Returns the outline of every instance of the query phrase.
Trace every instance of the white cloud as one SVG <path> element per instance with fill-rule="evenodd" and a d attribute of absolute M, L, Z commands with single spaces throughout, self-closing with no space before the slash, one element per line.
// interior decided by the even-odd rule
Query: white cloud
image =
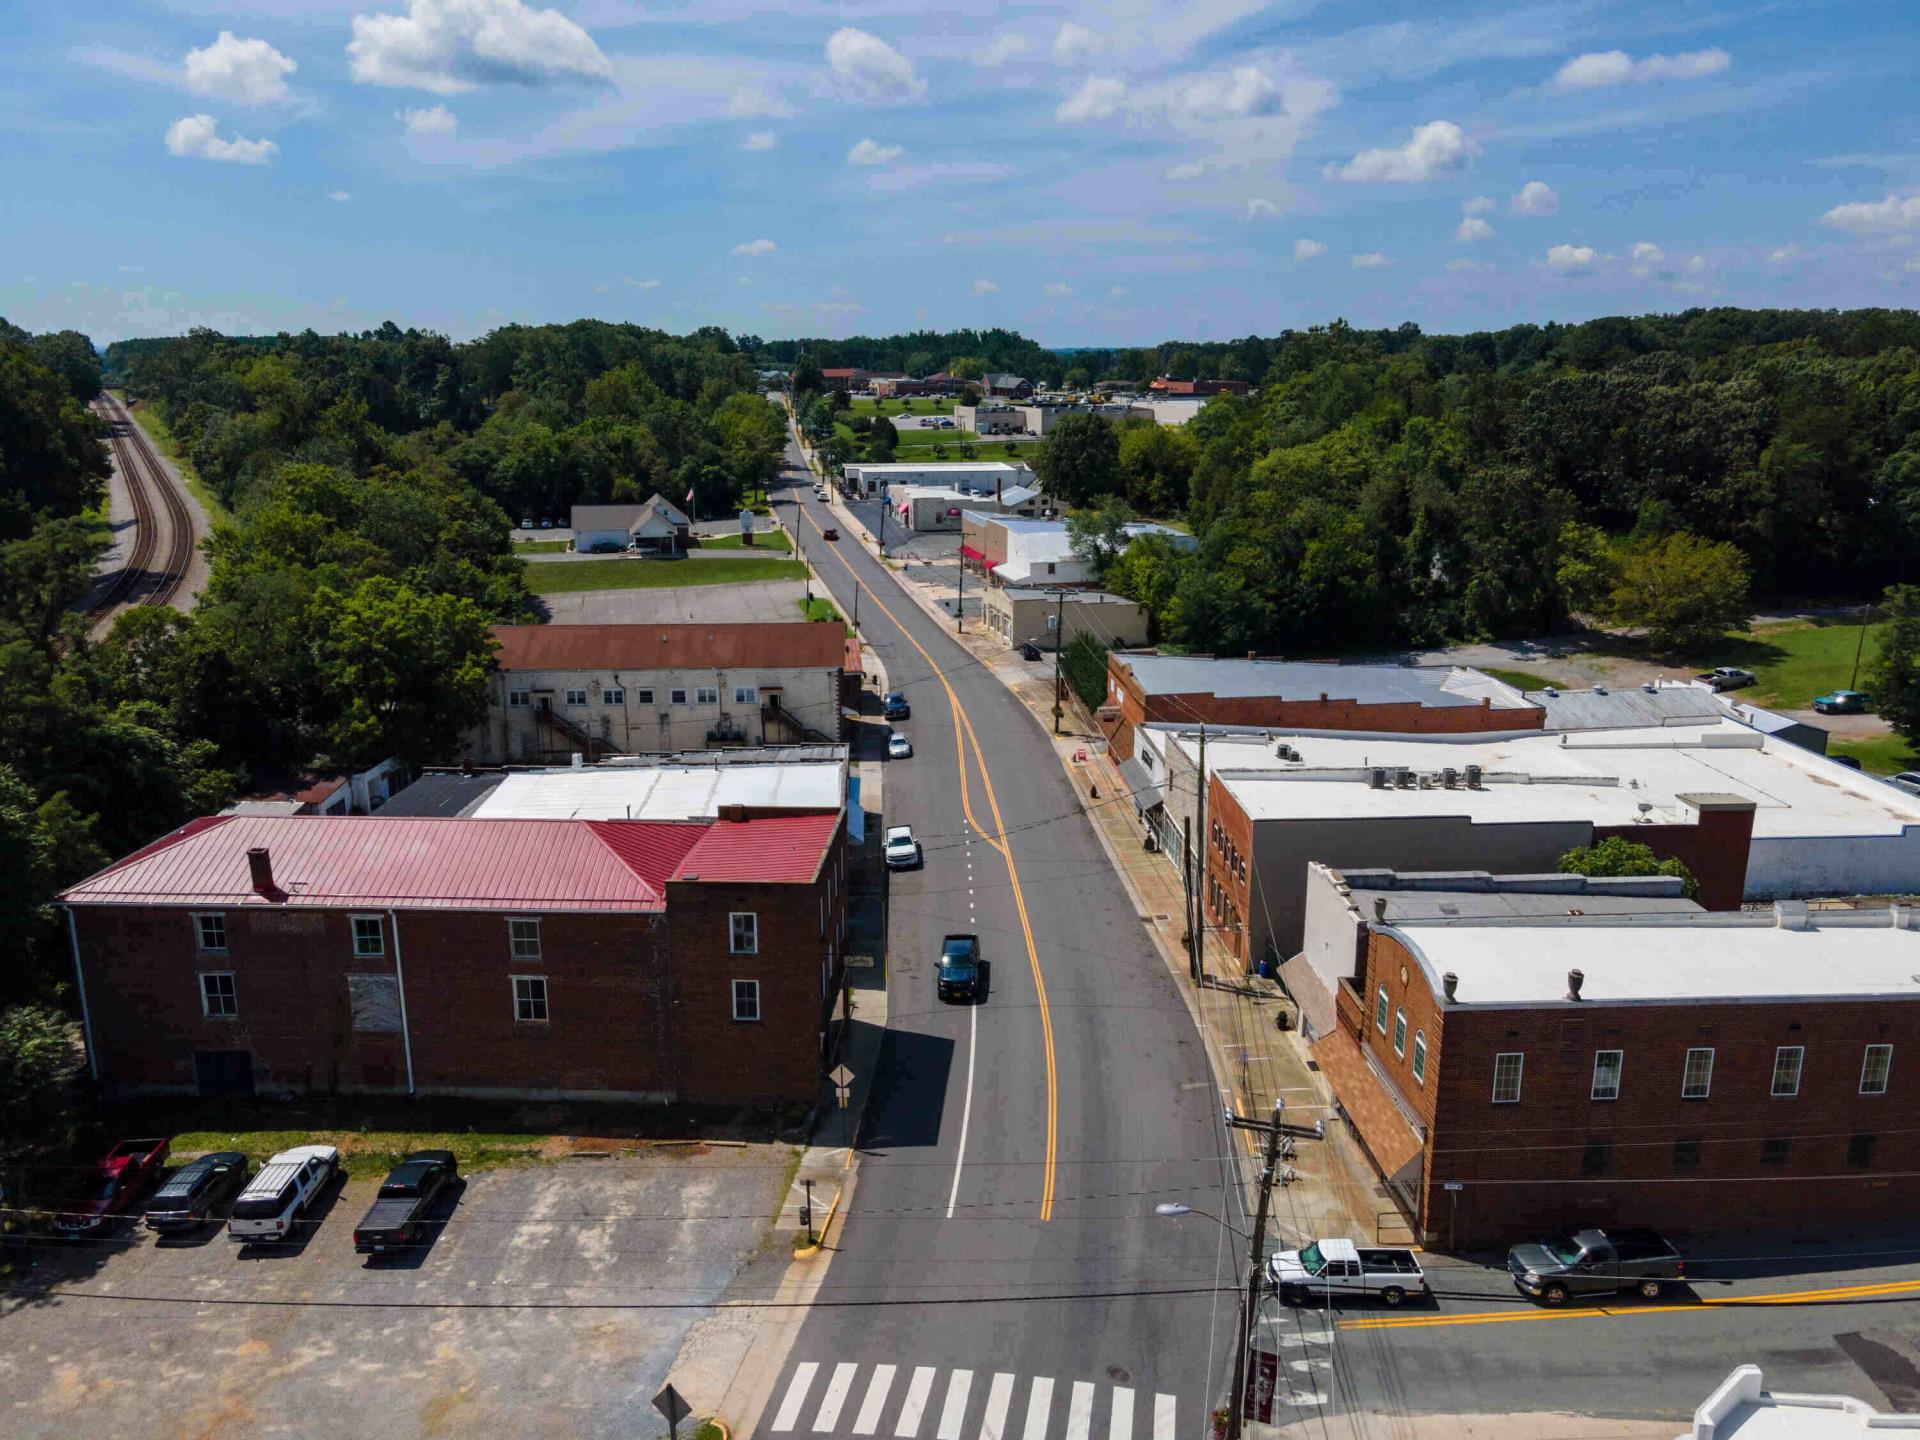
<path fill-rule="evenodd" d="M 1130 289 L 1123 285 L 1117 284 L 1109 288 L 1108 298 L 1112 300 L 1121 300 L 1127 298 L 1131 295 Z"/>
<path fill-rule="evenodd" d="M 1126 99 L 1127 88 L 1121 80 L 1104 77 L 1092 77 L 1085 81 L 1078 91 L 1056 109 L 1056 119 L 1063 123 L 1078 123 L 1104 121 L 1116 114 Z"/>
<path fill-rule="evenodd" d="M 1489 213 L 1496 208 L 1496 203 L 1492 197 L 1482 195 L 1472 197 L 1462 203 L 1462 213 L 1469 216 Z"/>
<path fill-rule="evenodd" d="M 1069 20 L 1061 26 L 1052 43 L 1052 55 L 1057 64 L 1067 66 L 1079 64 L 1105 51 L 1106 43 L 1100 34 Z"/>
<path fill-rule="evenodd" d="M 277 152 L 278 146 L 270 140 L 236 138 L 229 140 L 219 138 L 215 118 L 205 113 L 177 119 L 167 130 L 165 138 L 166 148 L 175 156 L 238 164 L 259 165 L 267 163 Z"/>
<path fill-rule="evenodd" d="M 347 203 L 351 201 L 352 197 L 350 192 L 343 190 L 335 190 L 328 193 L 328 198 L 337 203 Z"/>
<path fill-rule="evenodd" d="M 912 62 L 885 41 L 867 32 L 847 26 L 835 32 L 828 40 L 825 52 L 830 67 L 843 83 L 862 97 L 877 101 L 895 103 L 924 98 L 927 92 L 926 84 L 916 73 Z"/>
<path fill-rule="evenodd" d="M 1019 57 L 1028 50 L 1028 40 L 1018 32 L 1010 32 L 997 37 L 974 57 L 975 64 L 987 68 L 997 68 Z"/>
<path fill-rule="evenodd" d="M 727 113 L 731 118 L 745 120 L 790 118 L 795 112 L 785 99 L 756 85 L 741 85 L 732 90 L 727 103 Z"/>
<path fill-rule="evenodd" d="M 1509 200 L 1509 209 L 1514 214 L 1538 218 L 1551 216 L 1557 213 L 1559 206 L 1559 199 L 1556 192 L 1544 182 L 1532 180 L 1527 182 Z"/>
<path fill-rule="evenodd" d="M 454 135 L 457 131 L 458 117 L 444 105 L 438 104 L 425 108 L 406 108 L 396 114 L 403 122 L 409 136 Z"/>
<path fill-rule="evenodd" d="M 900 157 L 904 152 L 903 147 L 896 145 L 886 145 L 870 138 L 863 138 L 848 150 L 846 158 L 848 164 L 862 166 L 877 166 L 886 164 Z"/>
<path fill-rule="evenodd" d="M 1850 202 L 1832 208 L 1822 215 L 1821 223 L 1862 236 L 1889 235 L 1920 227 L 1920 195 L 1898 197 L 1890 193 L 1883 200 L 1872 202 Z"/>
<path fill-rule="evenodd" d="M 1207 173 L 1208 167 L 1205 163 L 1197 161 L 1189 161 L 1176 164 L 1168 168 L 1165 173 L 1165 178 L 1170 181 L 1179 182 L 1194 180 L 1202 177 Z"/>
<path fill-rule="evenodd" d="M 1190 120 L 1200 122 L 1246 118 L 1270 113 L 1281 106 L 1283 95 L 1281 88 L 1257 65 L 1246 65 L 1227 71 L 1198 76 L 1179 85 L 1175 97 L 1175 106 Z"/>
<path fill-rule="evenodd" d="M 743 275 L 737 278 L 737 285 L 744 287 L 751 286 L 752 282 L 751 278 Z"/>
<path fill-rule="evenodd" d="M 1772 251 L 1768 257 L 1769 263 L 1786 263 L 1798 258 L 1801 252 L 1797 243 L 1790 243 Z"/>
<path fill-rule="evenodd" d="M 763 237 L 749 241 L 740 243 L 733 247 L 732 252 L 735 256 L 758 257 L 774 252 L 777 248 L 776 243 Z"/>
<path fill-rule="evenodd" d="M 1453 235 L 1457 243 L 1471 243 L 1492 238 L 1495 232 L 1488 222 L 1476 215 L 1467 215 L 1461 220 Z"/>
<path fill-rule="evenodd" d="M 1665 259 L 1665 253 L 1660 246 L 1651 242 L 1637 242 L 1631 247 L 1630 255 L 1633 260 L 1640 263 L 1651 264 L 1659 263 Z"/>
<path fill-rule="evenodd" d="M 998 284 L 985 278 L 979 278 L 973 281 L 971 288 L 971 294 L 977 297 L 987 296 L 998 292 L 999 288 Z"/>
<path fill-rule="evenodd" d="M 1695 254 L 1688 259 L 1684 267 L 1688 273 L 1696 275 L 1707 273 L 1712 267 L 1709 261 L 1703 256 Z"/>
<path fill-rule="evenodd" d="M 777 144 L 776 134 L 771 131 L 757 131 L 748 133 L 742 140 L 741 149 L 750 152 L 763 152 L 772 150 Z"/>
<path fill-rule="evenodd" d="M 1050 299 L 1063 299 L 1072 296 L 1074 292 L 1070 286 L 1061 282 L 1048 283 L 1043 288 L 1043 294 Z"/>
<path fill-rule="evenodd" d="M 662 282 L 656 278 L 637 279 L 632 277 L 622 276 L 622 282 L 629 287 L 641 290 L 650 290 L 659 287 Z"/>
<path fill-rule="evenodd" d="M 1621 50 L 1583 54 L 1566 63 L 1555 75 L 1555 85 L 1564 90 L 1588 89 L 1672 79 L 1695 79 L 1719 73 L 1729 68 L 1732 59 L 1723 49 L 1714 48 L 1668 56 L 1654 53 L 1636 61 Z"/>
<path fill-rule="evenodd" d="M 1494 268 L 1489 262 L 1479 261 L 1460 257 L 1449 260 L 1444 267 L 1446 271 L 1454 273 L 1473 272 L 1489 270 Z"/>
<path fill-rule="evenodd" d="M 1310 239 L 1303 238 L 1295 241 L 1292 252 L 1294 261 L 1303 263 L 1317 259 L 1326 254 L 1328 248 L 1324 243 Z"/>
<path fill-rule="evenodd" d="M 186 88 L 192 93 L 248 106 L 256 106 L 287 99 L 286 77 L 296 71 L 296 63 L 262 39 L 240 39 L 224 29 L 211 45 L 188 51 L 184 63 Z"/>
<path fill-rule="evenodd" d="M 1457 125 L 1447 121 L 1434 121 L 1417 127 L 1404 147 L 1363 150 L 1344 166 L 1328 165 L 1325 171 L 1327 178 L 1363 182 L 1415 182 L 1428 180 L 1463 169 L 1480 149 Z"/>
<path fill-rule="evenodd" d="M 1567 273 L 1583 273 L 1591 269 L 1598 255 L 1592 247 L 1567 244 L 1557 244 L 1548 249 L 1545 261 L 1549 267 Z"/>
<path fill-rule="evenodd" d="M 351 20 L 353 37 L 347 47 L 352 78 L 361 83 L 422 89 L 439 94 L 457 94 L 487 83 L 506 82 L 532 85 L 581 80 L 610 80 L 611 64 L 587 32 L 557 9 L 533 9 L 520 0 L 407 0 L 407 13 L 358 15 Z"/>
<path fill-rule="evenodd" d="M 1263 215 L 1276 216 L 1281 213 L 1281 207 L 1269 200 L 1258 197 L 1253 197 L 1246 200 L 1245 215 L 1248 221 Z"/>
<path fill-rule="evenodd" d="M 1374 269 L 1387 267 L 1392 263 L 1387 256 L 1378 252 L 1369 252 L 1351 256 L 1349 262 L 1350 266 L 1357 269 Z"/>

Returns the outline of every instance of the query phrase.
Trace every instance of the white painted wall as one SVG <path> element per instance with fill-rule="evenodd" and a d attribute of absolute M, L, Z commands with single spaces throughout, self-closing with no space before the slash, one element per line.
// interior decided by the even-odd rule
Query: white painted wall
<path fill-rule="evenodd" d="M 1920 826 L 1907 826 L 1898 833 L 1866 836 L 1756 837 L 1751 844 L 1745 891 L 1746 900 L 1863 894 L 1907 894 L 1920 892 Z"/>

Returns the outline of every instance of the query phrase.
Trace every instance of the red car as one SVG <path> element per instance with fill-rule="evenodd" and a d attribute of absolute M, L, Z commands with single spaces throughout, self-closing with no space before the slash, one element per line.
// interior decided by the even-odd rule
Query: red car
<path fill-rule="evenodd" d="M 162 1173 L 171 1145 L 165 1137 L 120 1142 L 88 1172 L 56 1214 L 55 1223 L 58 1230 L 75 1235 L 96 1232 L 112 1218 L 129 1212 L 150 1184 Z"/>
<path fill-rule="evenodd" d="M 829 527 L 822 531 L 823 539 L 829 541 L 838 541 L 840 537 L 837 528 Z"/>

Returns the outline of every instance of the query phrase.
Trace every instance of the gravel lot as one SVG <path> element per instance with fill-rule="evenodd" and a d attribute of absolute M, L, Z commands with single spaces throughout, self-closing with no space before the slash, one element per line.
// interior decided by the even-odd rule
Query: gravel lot
<path fill-rule="evenodd" d="M 805 582 L 775 580 L 699 586 L 571 592 L 540 597 L 549 621 L 556 623 L 744 623 L 790 622 L 801 619 L 800 603 L 806 593 Z"/>

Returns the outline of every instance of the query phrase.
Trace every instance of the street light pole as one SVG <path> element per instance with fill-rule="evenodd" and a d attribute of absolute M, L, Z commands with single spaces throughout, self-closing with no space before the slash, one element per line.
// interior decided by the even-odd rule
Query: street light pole
<path fill-rule="evenodd" d="M 1260 1128 L 1266 1130 L 1266 1146 L 1263 1169 L 1259 1177 L 1255 1220 L 1250 1242 L 1248 1284 L 1242 1300 L 1241 1331 L 1236 1349 L 1232 1397 L 1230 1401 L 1227 1440 L 1240 1440 L 1244 1433 L 1247 1369 L 1258 1311 L 1261 1278 L 1264 1267 L 1264 1237 L 1268 1216 L 1271 1190 L 1276 1178 L 1283 1132 L 1281 1118 L 1285 1104 L 1284 1099 L 1276 1098 L 1270 1123 L 1264 1126 L 1230 1117 L 1229 1124 L 1242 1128 Z"/>
<path fill-rule="evenodd" d="M 1060 680 L 1061 656 L 1065 644 L 1064 625 L 1064 589 L 1056 589 L 1055 659 L 1053 681 L 1053 706 L 1054 734 L 1060 735 L 1063 710 L 1061 701 Z"/>

